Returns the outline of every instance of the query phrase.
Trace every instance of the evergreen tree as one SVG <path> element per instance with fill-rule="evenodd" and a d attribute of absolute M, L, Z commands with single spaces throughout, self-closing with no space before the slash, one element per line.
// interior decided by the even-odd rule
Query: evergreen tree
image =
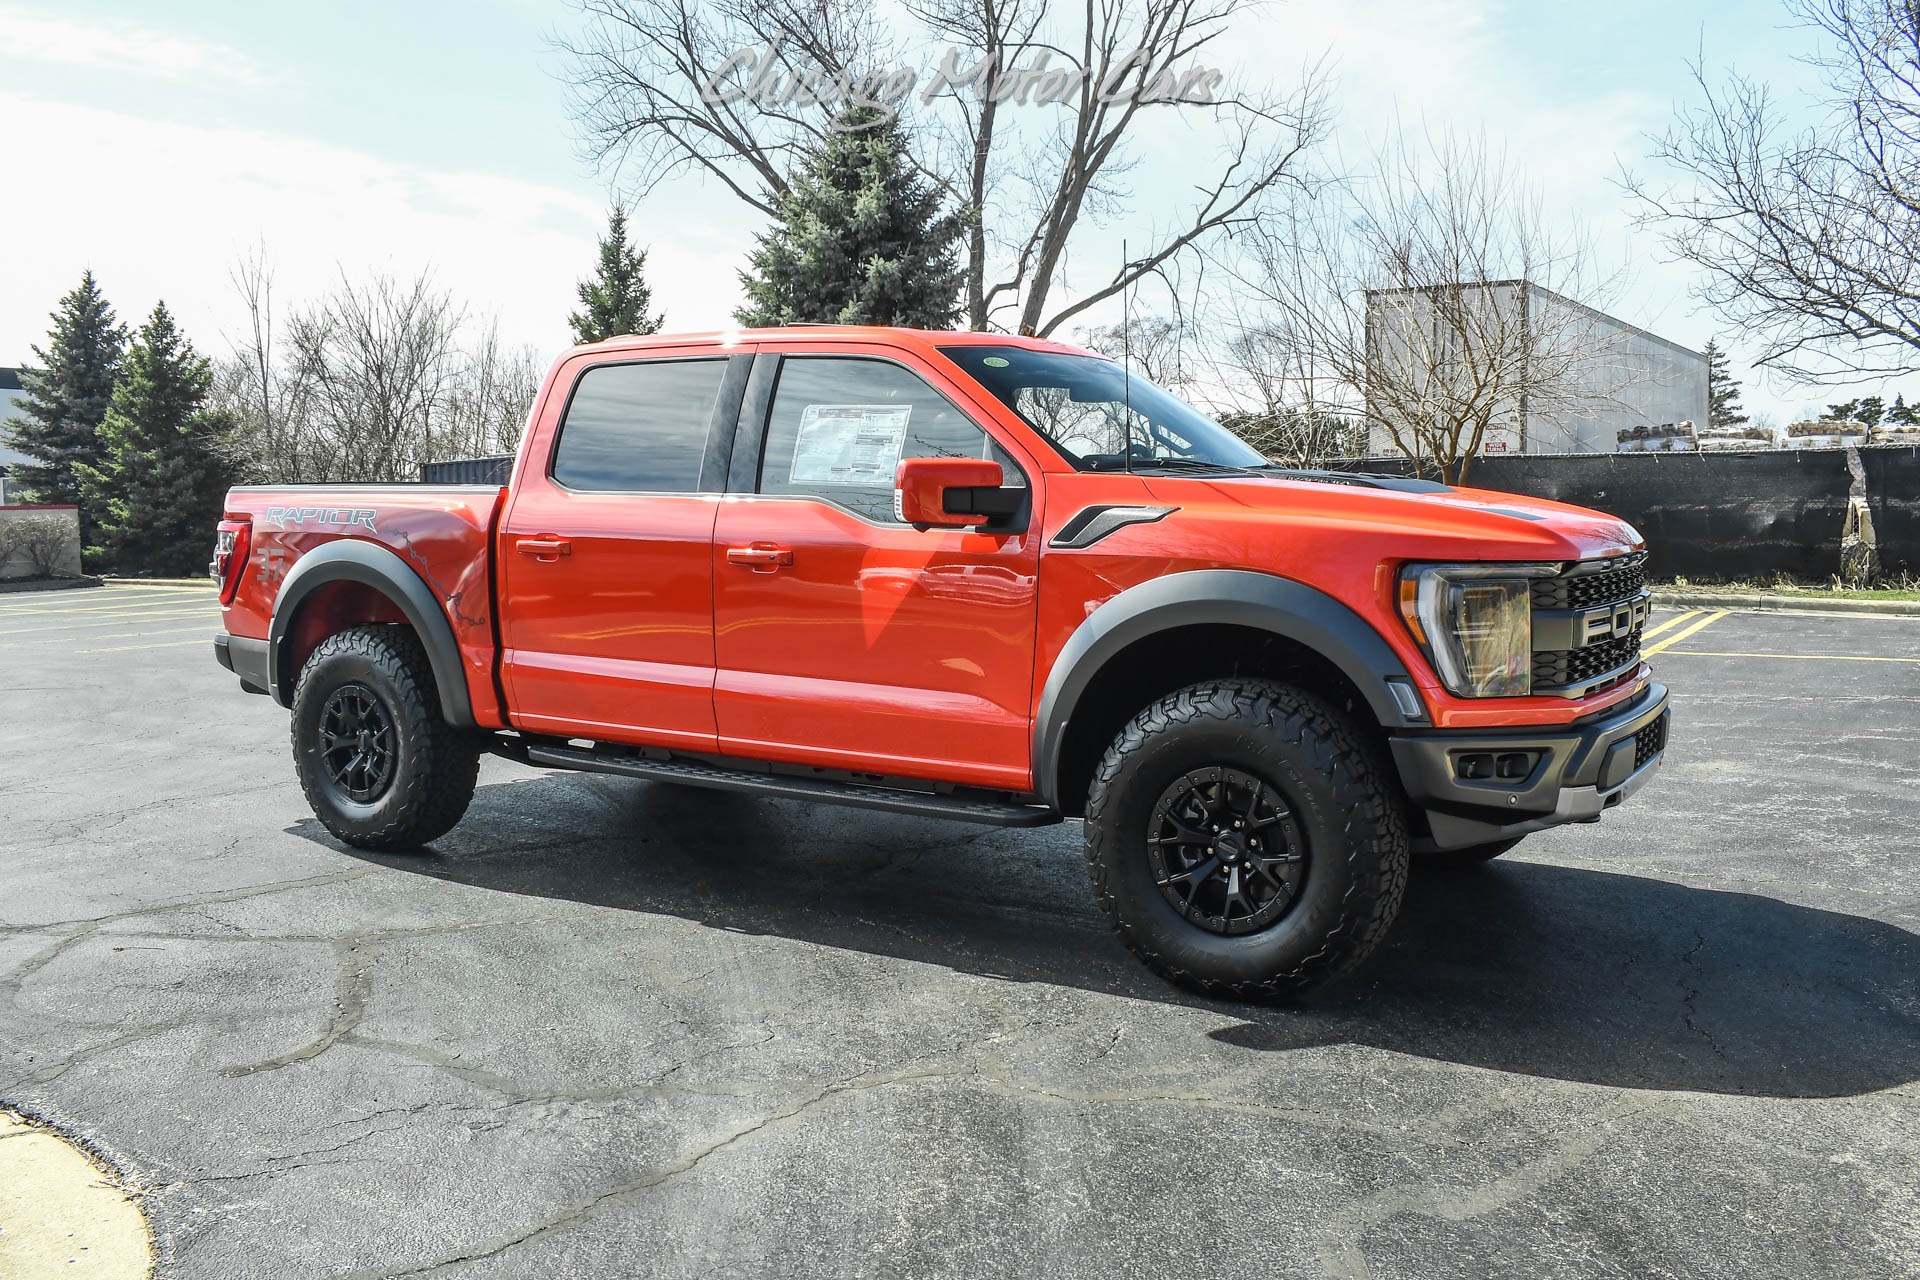
<path fill-rule="evenodd" d="M 1904 402 L 1904 394 L 1897 394 L 1895 402 L 1887 411 L 1886 418 L 1889 423 L 1905 426 L 1920 426 L 1920 411 Z"/>
<path fill-rule="evenodd" d="M 778 225 L 759 237 L 748 270 L 739 275 L 748 300 L 734 315 L 743 326 L 772 326 L 800 321 L 949 328 L 957 322 L 963 274 L 957 248 L 967 225 L 965 216 L 941 213 L 939 193 L 911 167 L 898 117 L 886 117 L 871 108 L 858 108 L 839 119 L 836 129 L 809 159 L 781 202 Z"/>
<path fill-rule="evenodd" d="M 1821 420 L 1832 421 L 1857 421 L 1868 427 L 1876 426 L 1887 412 L 1883 398 L 1879 396 L 1870 396 L 1860 399 L 1829 405 Z"/>
<path fill-rule="evenodd" d="M 89 551 L 119 573 L 188 577 L 204 571 L 213 530 L 234 472 L 230 445 L 235 425 L 230 416 L 207 408 L 212 382 L 210 364 L 178 330 L 165 304 L 160 302 L 126 354 L 100 437 L 106 455 L 100 465 L 82 464 L 77 468 L 84 502 L 93 510 L 99 536 Z"/>
<path fill-rule="evenodd" d="M 1717 341 L 1709 339 L 1705 352 L 1708 364 L 1709 427 L 1737 427 L 1750 421 L 1740 405 L 1740 384 L 1731 376 L 1725 351 L 1717 346 Z"/>
<path fill-rule="evenodd" d="M 32 347 L 40 367 L 22 370 L 23 399 L 18 406 L 19 417 L 0 425 L 0 433 L 12 447 L 35 461 L 15 468 L 29 501 L 50 504 L 73 504 L 82 502 L 77 467 L 101 464 L 105 451 L 98 434 L 111 402 L 115 379 L 126 345 L 126 334 L 88 269 L 79 285 L 59 301 L 46 349 Z M 81 510 L 83 546 L 92 530 L 92 511 Z"/>
<path fill-rule="evenodd" d="M 665 315 L 648 315 L 652 294 L 644 279 L 645 250 L 635 251 L 628 242 L 625 211 L 617 204 L 610 210 L 608 234 L 599 241 L 599 260 L 595 277 L 581 282 L 577 291 L 583 310 L 569 316 L 576 342 L 588 343 L 623 334 L 651 334 L 659 332 Z"/>

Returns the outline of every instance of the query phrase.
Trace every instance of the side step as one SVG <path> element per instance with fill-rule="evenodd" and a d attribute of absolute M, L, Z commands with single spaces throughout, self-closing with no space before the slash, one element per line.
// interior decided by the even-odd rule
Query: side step
<path fill-rule="evenodd" d="M 758 793 L 799 800 L 843 805 L 1007 827 L 1033 827 L 1060 822 L 1060 816 L 1047 808 L 972 795 L 914 791 L 772 772 L 765 769 L 738 768 L 685 759 L 661 759 L 601 753 L 577 747 L 530 744 L 525 751 L 526 762 L 539 766 L 597 772 L 739 792 Z"/>

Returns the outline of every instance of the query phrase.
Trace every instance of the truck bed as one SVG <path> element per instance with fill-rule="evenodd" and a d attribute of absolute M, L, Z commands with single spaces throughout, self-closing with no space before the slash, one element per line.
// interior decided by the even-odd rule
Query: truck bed
<path fill-rule="evenodd" d="M 266 641 L 282 587 L 304 558 L 341 540 L 373 544 L 395 554 L 422 581 L 451 625 L 460 654 L 476 723 L 497 727 L 503 724 L 495 681 L 495 631 L 490 583 L 491 537 L 507 491 L 501 486 L 398 484 L 239 486 L 228 493 L 225 518 L 251 522 L 247 563 L 233 600 L 222 612 L 230 635 Z M 335 614 L 363 616 L 373 607 L 372 621 L 405 621 L 390 605 L 383 615 L 352 582 L 326 586 L 320 609 L 302 609 L 298 629 L 314 633 L 311 641 L 297 633 L 291 637 L 290 664 L 294 675 Z"/>

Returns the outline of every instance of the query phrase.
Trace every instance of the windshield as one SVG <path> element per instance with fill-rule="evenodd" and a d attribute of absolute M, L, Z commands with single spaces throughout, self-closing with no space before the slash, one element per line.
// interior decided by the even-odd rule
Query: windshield
<path fill-rule="evenodd" d="M 1265 458 L 1233 433 L 1141 376 L 1128 376 L 1120 365 L 1100 357 L 1030 350 L 1018 346 L 955 345 L 941 348 L 942 353 L 974 378 L 1081 470 L 1213 468 L 1251 468 L 1267 466 Z"/>

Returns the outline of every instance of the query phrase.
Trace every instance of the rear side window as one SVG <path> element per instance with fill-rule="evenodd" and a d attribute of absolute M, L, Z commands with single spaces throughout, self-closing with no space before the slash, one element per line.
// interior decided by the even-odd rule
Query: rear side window
<path fill-rule="evenodd" d="M 697 491 L 712 415 L 727 368 L 726 359 L 699 359 L 594 366 L 579 378 L 562 422 L 551 471 L 554 481 L 572 490 L 683 493 Z"/>
<path fill-rule="evenodd" d="M 1025 477 L 1013 459 L 964 413 L 911 371 L 885 362 L 851 357 L 789 356 L 783 361 L 767 431 L 759 488 L 761 494 L 810 496 L 826 500 L 877 522 L 893 523 L 893 478 L 900 458 L 949 457 L 993 460 L 1001 464 L 1006 486 L 1025 486 Z"/>

